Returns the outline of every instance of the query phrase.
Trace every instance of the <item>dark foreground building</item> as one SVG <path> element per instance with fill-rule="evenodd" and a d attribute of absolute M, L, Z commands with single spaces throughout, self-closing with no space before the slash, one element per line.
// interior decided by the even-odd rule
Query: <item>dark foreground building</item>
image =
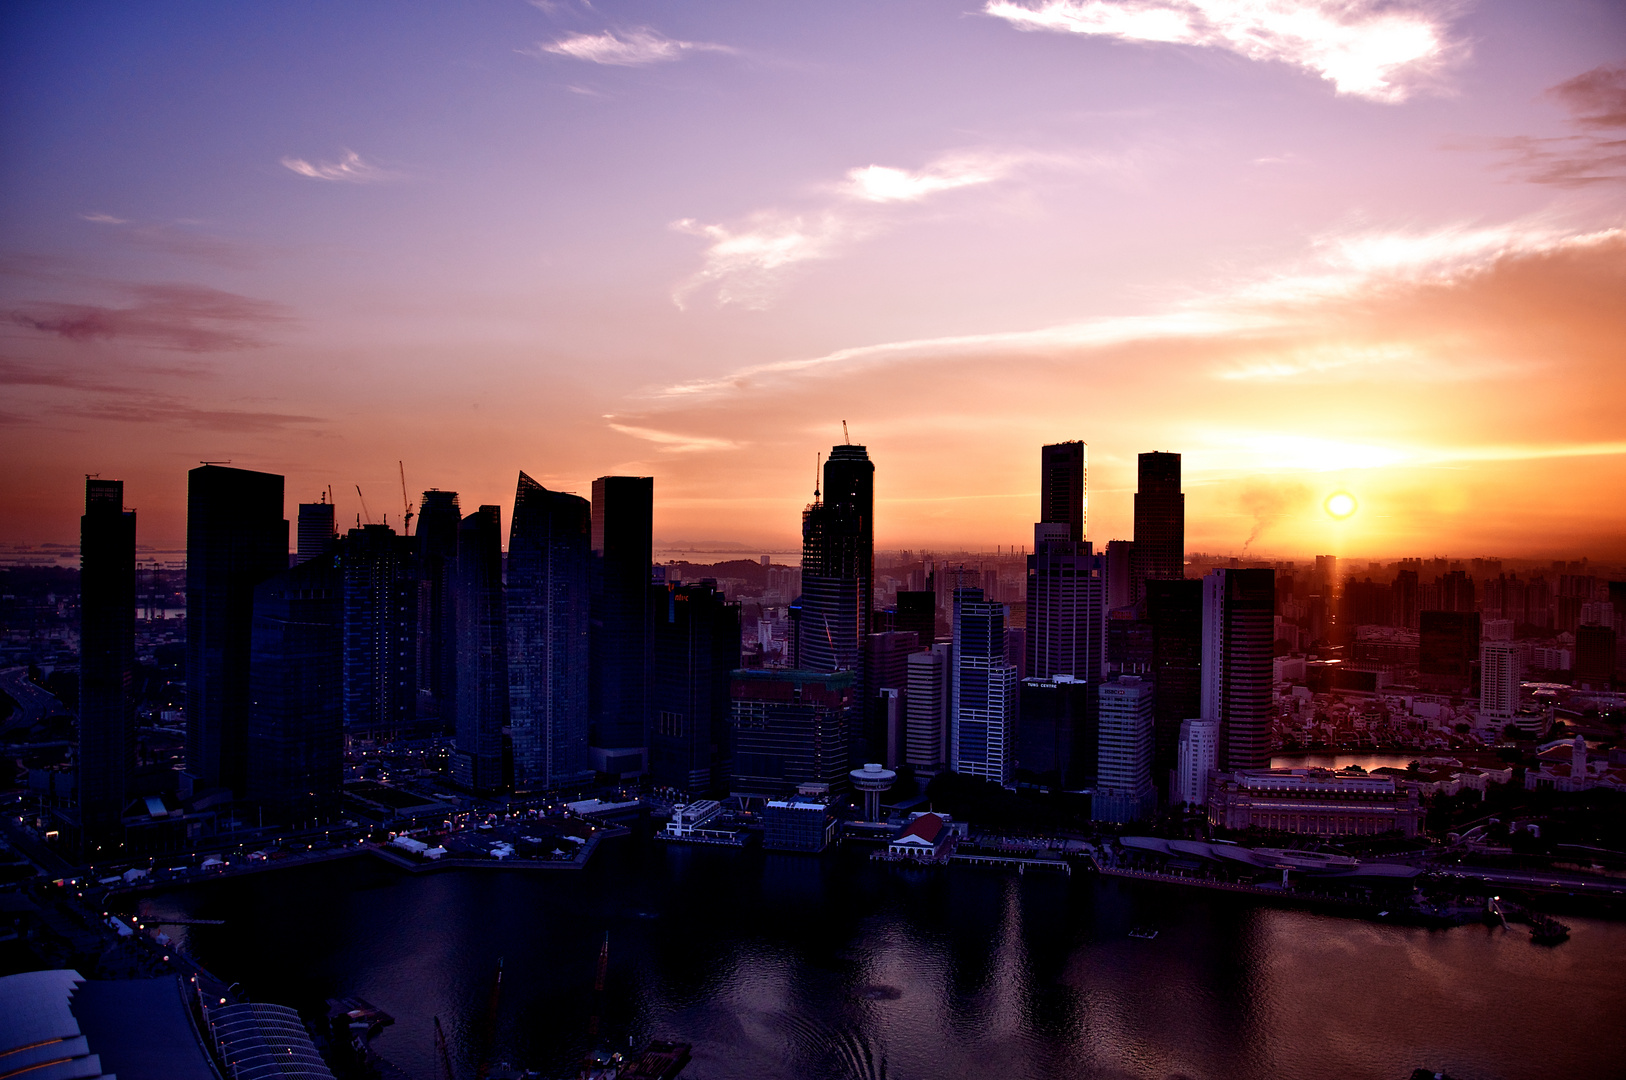
<path fill-rule="evenodd" d="M 727 600 L 711 581 L 694 584 L 647 585 L 652 675 L 648 700 L 650 712 L 649 769 L 653 782 L 695 794 L 727 791 L 731 763 L 730 678 L 740 662 L 741 605 Z"/>
<path fill-rule="evenodd" d="M 122 844 L 121 818 L 126 798 L 126 782 L 134 761 L 135 732 L 133 687 L 136 586 L 135 549 L 136 514 L 123 508 L 123 481 L 87 477 L 85 513 L 81 519 L 80 677 L 76 765 L 82 845 L 87 858 Z"/>
<path fill-rule="evenodd" d="M 503 786 L 503 729 L 508 721 L 508 663 L 505 597 L 503 593 L 500 506 L 484 505 L 460 522 L 457 554 L 452 579 L 456 674 L 454 729 L 456 749 L 451 761 L 453 778 L 461 786 L 480 792 L 495 792 Z"/>
<path fill-rule="evenodd" d="M 612 776 L 643 772 L 648 745 L 646 695 L 648 691 L 648 619 L 646 596 L 652 560 L 653 477 L 605 476 L 592 482 L 590 589 L 591 614 L 589 723 L 596 768 Z"/>
<path fill-rule="evenodd" d="M 733 671 L 731 687 L 734 754 L 732 793 L 775 797 L 786 795 L 807 784 L 824 784 L 833 789 L 847 784 L 848 758 L 848 722 L 854 696 L 855 675 L 851 672 L 818 672 L 769 669 Z"/>

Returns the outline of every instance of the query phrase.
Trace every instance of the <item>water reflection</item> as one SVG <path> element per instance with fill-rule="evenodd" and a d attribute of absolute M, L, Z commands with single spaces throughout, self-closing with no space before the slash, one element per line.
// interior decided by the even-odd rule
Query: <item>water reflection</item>
<path fill-rule="evenodd" d="M 1420 1065 L 1464 1076 L 1606 1075 L 1622 1060 L 1626 926 L 1572 918 L 1573 940 L 1554 950 L 1533 946 L 1522 936 L 1473 926 L 1432 933 L 1251 906 L 1238 898 L 1099 880 L 1092 875 L 1015 877 L 966 869 L 926 871 L 871 864 L 854 852 L 821 859 L 673 847 L 635 838 L 605 846 L 585 873 L 535 875 L 498 871 L 407 877 L 363 860 L 224 881 L 146 901 L 149 910 L 228 922 L 170 930 L 212 968 L 260 998 L 314 1007 L 329 995 L 359 994 L 398 1017 L 379 1049 L 415 1076 L 436 1077 L 432 1019 L 439 1015 L 463 1077 L 494 1058 L 570 1076 L 587 1048 L 598 949 L 608 930 L 612 953 L 600 1029 L 616 1043 L 675 1037 L 695 1044 L 694 1080 L 758 1077 L 924 1078 L 949 1075 L 1019 1077 L 1403 1077 Z M 1138 924 L 1160 931 L 1150 942 L 1126 936 Z M 492 991 L 500 957 L 505 977 L 494 1005 Z"/>

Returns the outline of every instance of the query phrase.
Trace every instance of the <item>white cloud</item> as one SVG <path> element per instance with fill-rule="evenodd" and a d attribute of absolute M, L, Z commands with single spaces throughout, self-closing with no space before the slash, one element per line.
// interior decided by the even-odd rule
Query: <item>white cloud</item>
<path fill-rule="evenodd" d="M 122 225 L 130 223 L 128 219 L 122 219 L 102 212 L 91 212 L 78 215 L 85 221 L 103 224 Z"/>
<path fill-rule="evenodd" d="M 611 421 L 607 426 L 618 432 L 656 444 L 661 452 L 672 453 L 735 449 L 739 445 L 731 440 L 715 437 L 687 435 L 622 424 Z"/>
<path fill-rule="evenodd" d="M 796 263 L 837 256 L 841 250 L 887 227 L 887 214 L 880 207 L 918 203 L 946 191 L 989 184 L 1007 177 L 1022 165 L 1037 162 L 1080 165 L 1080 161 L 1020 153 L 962 152 L 944 156 L 916 171 L 874 164 L 850 169 L 838 184 L 822 186 L 827 205 L 802 213 L 770 209 L 757 212 L 738 225 L 705 224 L 689 218 L 671 223 L 674 229 L 710 240 L 701 270 L 674 290 L 674 300 L 681 309 L 697 289 L 714 283 L 719 303 L 755 307 L 766 306 L 773 276 Z M 1092 167 L 1119 167 L 1103 158 L 1085 163 Z"/>
<path fill-rule="evenodd" d="M 1401 101 L 1409 94 L 1409 81 L 1438 67 L 1455 46 L 1446 37 L 1448 17 L 1457 5 L 1448 1 L 1392 3 L 1381 0 L 1050 0 L 1031 5 L 1014 0 L 987 0 L 983 11 L 1021 29 L 1078 33 L 1133 41 L 1158 42 L 1223 48 L 1254 60 L 1279 60 L 1308 70 L 1333 83 L 1339 93 L 1387 102 Z"/>
<path fill-rule="evenodd" d="M 640 28 L 619 32 L 608 30 L 599 34 L 578 33 L 549 43 L 539 43 L 532 55 L 537 51 L 559 55 L 598 64 L 617 66 L 636 66 L 677 60 L 686 52 L 702 51 L 732 53 L 734 49 L 720 44 L 684 41 L 668 38 L 651 29 Z"/>
<path fill-rule="evenodd" d="M 285 167 L 302 176 L 318 180 L 363 183 L 389 178 L 389 174 L 373 165 L 362 160 L 359 154 L 347 150 L 341 160 L 334 163 L 314 163 L 301 159 L 285 157 L 280 161 Z"/>

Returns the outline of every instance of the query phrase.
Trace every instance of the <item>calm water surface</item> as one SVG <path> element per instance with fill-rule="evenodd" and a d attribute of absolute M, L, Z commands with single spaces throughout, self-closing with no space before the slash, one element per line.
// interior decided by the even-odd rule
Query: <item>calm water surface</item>
<path fill-rule="evenodd" d="M 971 869 L 905 870 L 867 862 L 857 851 L 819 858 L 686 848 L 635 837 L 606 843 L 583 873 L 456 872 L 409 877 L 365 859 L 226 880 L 144 901 L 150 911 L 227 919 L 225 927 L 170 928 L 203 963 L 256 998 L 317 1007 L 326 996 L 359 994 L 398 1018 L 376 1045 L 388 1058 L 423 1080 L 437 1077 L 432 1020 L 439 1015 L 462 1077 L 494 1058 L 570 1077 L 587 1046 L 597 954 L 607 931 L 612 953 L 601 1029 L 618 1043 L 660 1036 L 693 1042 L 696 1056 L 684 1079 L 982 1077 L 1407 1078 L 1418 1065 L 1476 1077 L 1626 1076 L 1626 925 L 1569 917 L 1573 939 L 1556 949 L 1532 945 L 1525 934 L 1469 926 L 1437 932 L 1254 907 L 1236 898 L 1103 880 L 1094 875 L 1017 877 Z M 1159 929 L 1152 942 L 1126 936 L 1135 925 Z M 499 957 L 505 966 L 500 995 L 492 994 Z"/>

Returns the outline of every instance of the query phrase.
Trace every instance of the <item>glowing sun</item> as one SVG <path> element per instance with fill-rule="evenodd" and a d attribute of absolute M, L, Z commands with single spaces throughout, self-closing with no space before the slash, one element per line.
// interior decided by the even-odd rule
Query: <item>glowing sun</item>
<path fill-rule="evenodd" d="M 1331 517 L 1338 520 L 1345 520 L 1354 515 L 1358 508 L 1357 500 L 1349 492 L 1339 491 L 1328 496 L 1324 504 L 1324 508 Z"/>

